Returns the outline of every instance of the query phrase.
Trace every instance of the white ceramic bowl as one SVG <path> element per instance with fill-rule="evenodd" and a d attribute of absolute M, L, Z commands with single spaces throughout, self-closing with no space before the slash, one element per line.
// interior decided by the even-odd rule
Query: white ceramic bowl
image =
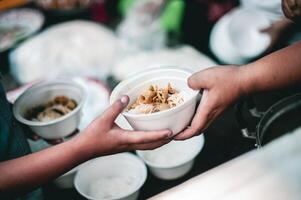
<path fill-rule="evenodd" d="M 139 194 L 139 190 L 142 186 L 146 180 L 147 176 L 147 170 L 145 164 L 136 156 L 130 153 L 121 153 L 110 156 L 100 157 L 87 162 L 79 169 L 75 177 L 74 184 L 77 191 L 84 197 L 91 200 L 136 200 Z M 95 190 L 100 190 L 96 192 Z"/>
<path fill-rule="evenodd" d="M 82 105 L 83 105 L 85 97 L 85 93 L 82 87 L 77 84 L 71 80 L 51 80 L 47 81 L 41 82 L 34 85 L 28 89 L 21 95 L 18 98 L 15 102 L 13 108 L 14 115 L 17 120 L 24 124 L 29 126 L 34 133 L 45 139 L 53 139 L 62 138 L 68 135 L 77 129 L 80 122 Z M 25 114 L 28 109 L 44 104 L 55 98 L 54 97 L 63 95 L 73 99 L 77 102 L 77 107 L 69 113 L 59 118 L 49 122 L 38 122 L 29 120 L 24 117 Z"/>
<path fill-rule="evenodd" d="M 149 88 L 150 85 L 154 84 L 160 87 L 165 87 L 169 83 L 178 90 L 187 93 L 187 99 L 185 99 L 183 103 L 173 108 L 163 111 L 155 113 L 147 114 L 136 114 L 124 112 L 122 114 L 130 124 L 134 130 L 139 130 L 148 131 L 166 129 L 170 129 L 175 135 L 184 129 L 190 122 L 194 114 L 197 101 L 198 91 L 195 91 L 188 87 L 187 82 L 187 78 L 193 73 L 188 70 L 179 68 L 171 67 L 166 67 L 164 68 L 157 68 L 144 71 L 140 73 L 136 74 L 125 80 L 115 87 L 111 95 L 110 100 L 111 104 L 118 99 L 123 95 L 127 95 L 130 97 L 130 101 L 129 105 L 133 104 L 139 95 L 140 95 Z"/>
<path fill-rule="evenodd" d="M 164 146 L 161 147 L 154 150 L 140 151 L 135 152 L 139 155 L 148 166 L 152 174 L 157 177 L 161 179 L 168 180 L 176 179 L 181 177 L 188 173 L 191 169 L 194 163 L 195 158 L 200 152 L 203 147 L 204 143 L 204 136 L 200 135 L 184 141 L 173 141 Z"/>

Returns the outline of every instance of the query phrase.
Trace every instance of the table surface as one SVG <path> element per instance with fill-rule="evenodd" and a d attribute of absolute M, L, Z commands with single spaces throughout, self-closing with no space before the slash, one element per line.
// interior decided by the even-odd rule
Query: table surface
<path fill-rule="evenodd" d="M 148 198 L 177 185 L 191 178 L 217 166 L 254 148 L 255 141 L 249 139 L 243 138 L 237 125 L 235 119 L 233 107 L 229 109 L 210 126 L 204 134 L 205 138 L 205 144 L 202 150 L 195 160 L 195 163 L 191 171 L 183 177 L 177 180 L 167 181 L 160 180 L 148 173 L 148 177 L 140 192 L 139 199 L 144 199 Z M 47 200 L 62 199 L 84 199 L 73 189 L 61 190 L 49 185 L 45 187 L 45 196 Z M 6 88 L 8 90 L 12 89 L 18 86 L 18 85 L 9 73 L 9 66 L 7 60 L 8 51 L 0 54 L 0 70 L 4 75 L 3 81 Z M 278 91 L 270 95 L 268 94 L 264 94 L 264 98 L 259 98 L 259 107 L 265 109 L 277 100 L 284 96 L 296 92 L 294 89 L 293 92 L 288 92 Z M 75 18 L 69 17 L 58 17 L 50 18 L 50 20 L 46 14 L 46 23 L 43 28 L 56 23 L 69 20 Z M 82 13 L 81 15 L 76 17 L 76 19 L 89 19 L 89 13 Z M 109 84 L 112 86 L 115 84 Z"/>

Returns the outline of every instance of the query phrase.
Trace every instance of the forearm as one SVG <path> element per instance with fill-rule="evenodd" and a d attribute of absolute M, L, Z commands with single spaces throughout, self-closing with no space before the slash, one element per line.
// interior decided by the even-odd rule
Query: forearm
<path fill-rule="evenodd" d="M 275 89 L 284 87 L 292 85 L 301 82 L 301 41 L 300 43 L 295 44 L 271 54 L 245 66 L 241 68 L 242 74 L 242 78 L 243 86 L 245 93 L 252 93 L 262 91 Z"/>
<path fill-rule="evenodd" d="M 83 145 L 82 141 L 75 138 L 69 141 L 55 146 L 41 151 L 36 153 L 30 154 L 26 156 L 11 160 L 0 163 L 0 193 L 8 194 L 16 194 L 26 192 L 31 190 L 52 180 L 88 159 L 91 155 L 89 153 Z"/>

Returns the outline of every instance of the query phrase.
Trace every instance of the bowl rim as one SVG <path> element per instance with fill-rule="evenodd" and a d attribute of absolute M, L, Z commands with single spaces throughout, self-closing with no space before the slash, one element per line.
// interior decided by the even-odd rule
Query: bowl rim
<path fill-rule="evenodd" d="M 110 104 L 112 104 L 112 98 L 116 96 L 116 93 L 128 84 L 136 79 L 138 79 L 148 74 L 148 73 L 152 73 L 158 71 L 164 71 L 169 70 L 182 72 L 188 75 L 189 76 L 193 74 L 193 71 L 189 69 L 180 67 L 164 66 L 160 66 L 162 67 L 157 67 L 144 70 L 137 73 L 133 74 L 125 80 L 119 83 L 113 90 L 110 97 Z M 191 89 L 192 93 L 187 100 L 177 106 L 170 108 L 166 110 L 154 113 L 144 114 L 136 114 L 130 113 L 123 111 L 121 114 L 127 117 L 143 119 L 147 119 L 150 117 L 154 117 L 166 114 L 172 114 L 171 112 L 183 109 L 185 107 L 192 102 L 194 98 L 196 98 L 200 91 Z"/>
<path fill-rule="evenodd" d="M 33 8 L 29 8 L 25 7 L 22 8 L 14 8 L 7 11 L 2 12 L 1 14 L 0 21 L 4 18 L 2 17 L 6 15 L 6 16 L 14 14 L 24 14 L 24 13 L 33 18 L 37 19 L 38 24 L 33 24 L 37 26 L 30 25 L 25 28 L 29 30 L 29 31 L 21 37 L 17 39 L 14 40 L 11 45 L 8 46 L 3 48 L 0 48 L 0 53 L 8 50 L 13 48 L 17 46 L 19 42 L 34 35 L 40 31 L 45 22 L 45 17 L 43 13 L 37 9 Z"/>
<path fill-rule="evenodd" d="M 128 158 L 133 159 L 131 160 L 135 162 L 136 166 L 139 165 L 143 174 L 143 177 L 139 176 L 140 178 L 140 182 L 135 189 L 128 192 L 128 194 L 118 196 L 114 199 L 121 199 L 129 196 L 140 190 L 146 181 L 148 175 L 147 168 L 145 164 L 141 158 L 136 155 L 132 153 L 127 152 L 121 153 L 110 155 L 107 156 L 121 156 L 121 159 L 125 161 L 124 156 L 127 160 Z M 90 162 L 96 160 L 101 159 L 104 157 L 108 157 L 106 156 L 102 156 L 90 160 L 85 163 L 84 163 L 82 167 L 78 169 L 77 173 L 75 174 L 74 183 L 76 190 L 79 194 L 88 199 L 94 200 L 98 199 L 96 198 L 91 196 L 87 194 L 86 194 L 79 189 L 80 188 L 78 184 L 79 175 L 83 169 L 84 170 L 88 165 L 92 164 L 94 164 Z M 112 200 L 110 199 L 102 199 L 105 200 Z"/>
<path fill-rule="evenodd" d="M 55 79 L 53 80 L 50 79 L 46 80 L 40 81 L 34 84 L 24 91 L 16 100 L 13 105 L 13 113 L 16 119 L 20 122 L 29 126 L 41 127 L 56 124 L 65 120 L 69 118 L 77 113 L 81 110 L 84 103 L 86 99 L 86 93 L 83 87 L 71 79 Z M 24 98 L 27 94 L 28 96 L 28 92 L 31 92 L 40 88 L 44 88 L 50 85 L 54 85 L 56 84 L 65 85 L 69 85 L 74 87 L 78 89 L 80 91 L 81 95 L 81 101 L 77 103 L 77 107 L 73 110 L 67 114 L 54 120 L 47 122 L 38 122 L 29 120 L 24 117 L 19 113 L 17 108 L 20 106 L 19 104 L 23 97 Z"/>
<path fill-rule="evenodd" d="M 144 158 L 145 157 L 141 154 L 146 151 L 144 150 L 137 150 L 135 151 L 138 156 L 150 167 L 158 169 L 170 169 L 174 168 L 179 167 L 188 163 L 189 162 L 194 160 L 196 156 L 200 153 L 204 146 L 205 142 L 205 138 L 203 134 L 203 133 L 200 135 L 195 137 L 194 139 L 197 139 L 197 144 L 200 144 L 198 145 L 197 145 L 195 150 L 193 154 L 182 161 L 175 164 L 176 165 L 171 165 L 167 166 L 157 165 Z M 147 151 L 151 151 L 153 150 L 149 150 Z"/>

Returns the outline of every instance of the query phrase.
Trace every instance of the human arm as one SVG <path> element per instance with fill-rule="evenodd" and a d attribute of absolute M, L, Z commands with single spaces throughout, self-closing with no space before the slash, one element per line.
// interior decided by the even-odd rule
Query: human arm
<path fill-rule="evenodd" d="M 199 134 L 211 124 L 224 110 L 235 102 L 242 96 L 257 92 L 284 87 L 294 84 L 301 81 L 301 42 L 300 42 L 273 53 L 254 62 L 241 67 L 233 66 L 224 66 L 207 69 L 194 74 L 188 79 L 188 83 L 191 88 L 197 90 L 204 90 L 201 101 L 190 127 L 185 130 L 176 137 L 177 140 L 184 140 Z"/>
<path fill-rule="evenodd" d="M 123 97 L 121 102 L 121 100 L 116 101 L 113 105 L 106 110 L 104 114 L 96 119 L 80 134 L 74 138 L 68 141 L 49 148 L 36 153 L 0 163 L 0 194 L 18 194 L 30 191 L 31 190 L 50 181 L 71 169 L 79 164 L 95 157 L 136 149 L 152 149 L 160 146 L 170 141 L 170 137 L 172 133 L 168 130 L 147 132 L 133 131 L 126 131 L 119 128 L 119 127 L 113 123 L 116 118 L 129 102 L 128 97 Z"/>

